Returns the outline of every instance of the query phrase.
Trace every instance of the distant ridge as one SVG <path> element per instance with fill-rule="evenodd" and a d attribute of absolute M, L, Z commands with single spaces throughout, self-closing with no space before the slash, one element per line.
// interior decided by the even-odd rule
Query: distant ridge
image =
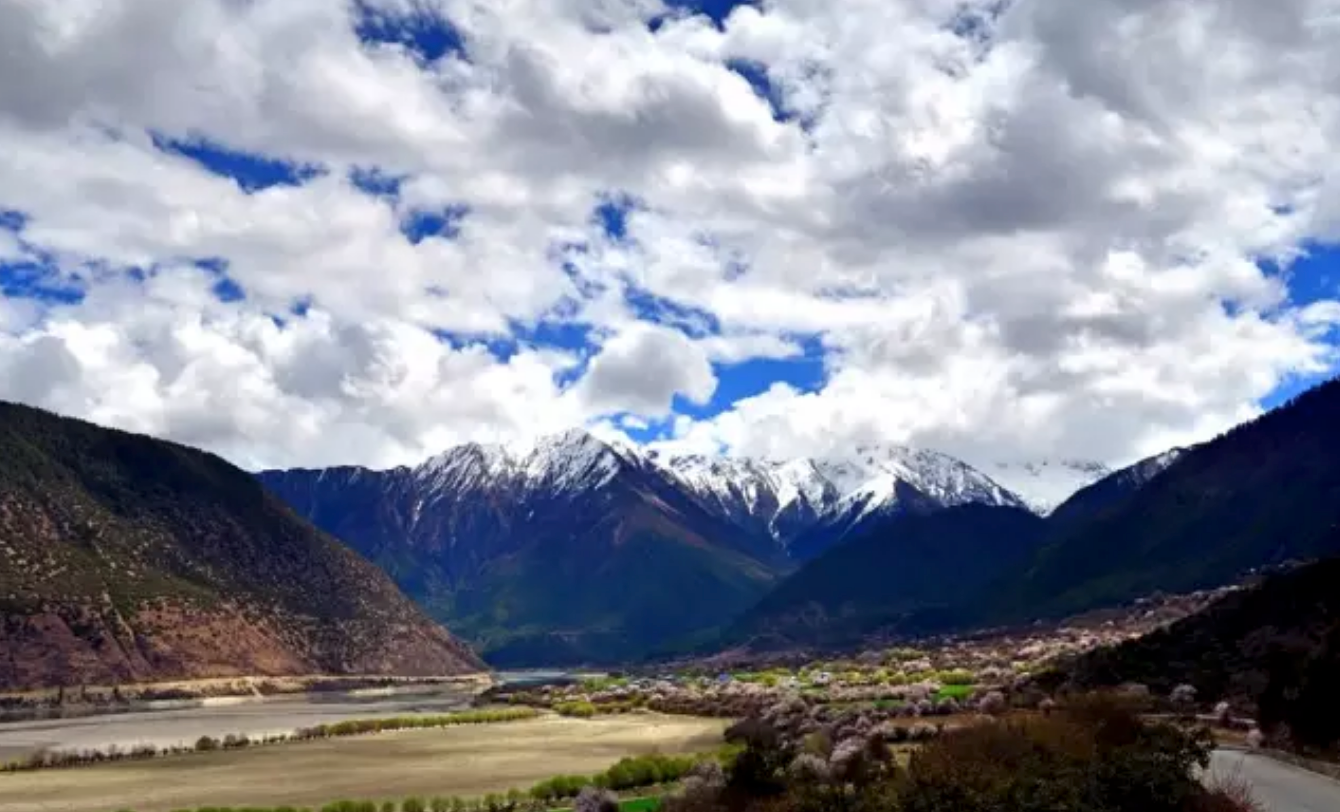
<path fill-rule="evenodd" d="M 1188 592 L 1232 583 L 1261 569 L 1340 554 L 1340 382 L 1331 381 L 1256 419 L 1201 445 L 1165 452 L 1113 473 L 1076 493 L 1044 519 L 1013 519 L 1006 507 L 974 505 L 972 523 L 954 511 L 893 515 L 867 527 L 848 543 L 823 552 L 743 616 L 715 645 L 735 645 L 752 639 L 771 647 L 858 638 L 876 632 L 912 635 L 1027 623 L 1125 603 L 1158 591 Z M 937 550 L 928 549 L 926 539 L 936 539 Z"/>

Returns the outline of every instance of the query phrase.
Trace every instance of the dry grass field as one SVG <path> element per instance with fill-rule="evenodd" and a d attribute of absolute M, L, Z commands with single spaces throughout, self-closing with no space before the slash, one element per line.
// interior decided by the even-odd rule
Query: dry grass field
<path fill-rule="evenodd" d="M 725 720 L 638 714 L 585 720 L 549 717 L 531 721 L 378 734 L 89 767 L 0 775 L 0 812 L 114 812 L 121 809 L 154 812 L 205 805 L 315 805 L 342 798 L 378 799 L 420 795 L 475 795 L 527 786 L 556 774 L 585 774 L 599 771 L 626 755 L 652 752 L 681 753 L 708 750 L 720 745 Z"/>

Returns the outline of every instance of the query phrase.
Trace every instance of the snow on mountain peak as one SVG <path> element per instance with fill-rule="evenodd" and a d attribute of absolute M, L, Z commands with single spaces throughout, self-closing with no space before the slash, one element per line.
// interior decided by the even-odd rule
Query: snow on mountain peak
<path fill-rule="evenodd" d="M 852 505 L 863 504 L 863 513 L 896 504 L 899 483 L 907 485 L 939 503 L 948 506 L 972 502 L 996 505 L 1024 507 L 1024 501 L 988 476 L 958 459 L 939 452 L 894 445 L 859 446 L 851 456 L 831 465 L 848 481 L 859 482 L 855 487 L 845 488 L 844 501 Z"/>
<path fill-rule="evenodd" d="M 1051 460 L 1040 459 L 1014 462 L 994 462 L 981 466 L 992 478 L 1022 497 L 1031 509 L 1042 515 L 1047 515 L 1069 497 L 1081 489 L 1111 474 L 1112 470 L 1104 464 L 1093 461 L 1069 459 Z"/>
<path fill-rule="evenodd" d="M 780 539 L 794 524 L 825 516 L 862 515 L 898 508 L 900 499 L 913 492 L 944 506 L 973 503 L 1026 507 L 1045 514 L 1078 489 L 1111 473 L 1103 464 L 1080 460 L 1040 460 L 973 466 L 948 454 L 890 444 L 867 445 L 817 458 L 771 459 L 699 455 L 674 456 L 616 440 L 609 442 L 582 429 L 573 429 L 525 443 L 498 445 L 467 444 L 447 450 L 415 468 L 415 475 L 443 489 L 486 485 L 491 482 L 566 492 L 603 487 L 629 469 L 655 470 L 684 487 L 716 511 L 737 517 L 750 516 Z M 1143 462 L 1137 475 L 1148 479 L 1176 458 L 1177 450 Z"/>
<path fill-rule="evenodd" d="M 1167 468 L 1181 456 L 1187 449 L 1178 447 L 1141 460 L 1124 471 L 1126 478 L 1136 485 L 1142 485 Z"/>
<path fill-rule="evenodd" d="M 651 451 L 651 458 L 703 498 L 732 512 L 765 513 L 774 536 L 783 532 L 774 520 L 789 511 L 813 516 L 865 514 L 897 508 L 902 484 L 945 506 L 976 502 L 999 505 L 1024 506 L 1018 497 L 963 462 L 936 452 L 884 445 L 858 447 L 852 454 L 814 459 L 764 460 L 694 455 L 663 458 Z"/>
<path fill-rule="evenodd" d="M 539 485 L 564 490 L 582 486 L 599 487 L 614 478 L 627 453 L 621 453 L 582 429 L 572 429 L 556 434 L 543 436 L 531 442 L 513 442 L 505 445 L 469 443 L 453 447 L 429 459 L 414 469 L 415 476 L 439 489 L 448 488 L 458 489 L 502 481 L 527 485 Z"/>

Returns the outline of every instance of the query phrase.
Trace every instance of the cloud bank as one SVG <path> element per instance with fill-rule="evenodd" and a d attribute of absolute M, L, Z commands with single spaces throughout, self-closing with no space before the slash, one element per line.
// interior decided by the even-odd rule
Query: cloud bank
<path fill-rule="evenodd" d="M 463 440 L 512 439 L 584 424 L 682 450 L 785 456 L 832 452 L 863 442 L 900 442 L 984 460 L 1066 457 L 1117 463 L 1205 437 L 1252 415 L 1284 384 L 1332 372 L 1340 307 L 1334 282 L 1298 271 L 1340 238 L 1340 1 L 774 0 L 731 8 L 605 0 L 202 0 L 0 1 L 0 396 L 209 448 L 247 466 L 410 463 Z M 788 364 L 818 365 L 823 374 L 805 381 L 787 375 Z"/>

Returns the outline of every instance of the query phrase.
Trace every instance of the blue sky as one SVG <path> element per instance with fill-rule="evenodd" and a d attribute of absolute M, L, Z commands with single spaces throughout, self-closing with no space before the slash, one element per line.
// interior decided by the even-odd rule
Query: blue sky
<path fill-rule="evenodd" d="M 1081 64 L 1060 31 L 1142 31 L 1100 6 L 903 3 L 888 16 L 866 5 L 665 1 L 671 13 L 638 18 L 627 3 L 521 1 L 454 21 L 418 3 L 295 1 L 286 15 L 182 13 L 172 45 L 142 63 L 129 58 L 143 43 L 96 40 L 23 73 L 53 80 L 0 114 L 0 291 L 11 306 L 0 313 L 16 341 L 0 347 L 0 365 L 46 338 L 67 348 L 84 381 L 12 381 L 1 394 L 168 433 L 222 450 L 308 452 L 300 440 L 268 435 L 264 414 L 307 414 L 313 438 L 337 437 L 365 460 L 406 460 L 479 430 L 502 435 L 535 422 L 616 420 L 637 441 L 662 439 L 687 422 L 704 447 L 764 448 L 873 436 L 1005 457 L 1039 448 L 1111 459 L 1220 429 L 1249 405 L 1274 407 L 1326 374 L 1290 374 L 1310 353 L 1291 317 L 1299 307 L 1340 298 L 1340 248 L 1326 243 L 1324 174 L 1305 167 L 1330 153 L 1266 155 L 1270 132 L 1309 133 L 1281 151 L 1331 144 L 1302 110 L 1272 101 L 1273 87 L 1219 88 L 1224 71 L 1189 71 L 1209 59 L 1255 53 L 1260 31 L 1228 29 L 1217 51 L 1190 35 L 1176 39 L 1187 51 L 1149 62 L 1146 42 L 1125 42 L 1136 63 Z M 1256 328 L 1225 300 L 1251 287 L 1220 266 L 1197 270 L 1193 291 L 1100 273 L 1107 254 L 1140 253 L 1140 234 L 1170 234 L 1193 263 L 1238 256 L 1283 234 L 1307 234 L 1306 255 L 1283 270 L 1261 261 L 1261 273 L 1286 277 L 1290 302 Z M 1099 117 L 1146 115 L 1171 135 L 1155 154 L 1139 139 L 1093 148 Z M 1009 30 L 1032 39 L 1037 64 L 989 63 L 999 17 L 1028 15 Z M 1308 95 L 1317 76 L 1259 72 L 1286 100 Z M 1062 311 L 1084 312 L 1099 300 L 1121 308 L 1064 337 Z M 174 414 L 193 385 L 211 407 L 236 395 L 235 412 Z M 144 76 L 104 81 L 101 58 L 120 49 Z M 1150 203 L 1116 216 L 1106 189 L 1147 191 Z M 1312 65 L 1314 38 L 1278 46 L 1280 64 Z M 1184 134 L 1210 131 L 1224 139 L 1211 167 Z M 585 391 L 601 361 L 626 365 L 603 377 L 626 391 Z M 1030 386 L 1053 387 L 1025 406 L 998 400 Z M 446 349 L 420 369 L 419 332 Z M 648 324 L 657 347 L 618 343 Z M 1151 381 L 1175 381 L 1180 392 L 1130 391 Z M 257 379 L 249 388 L 221 384 L 242 368 Z M 252 316 L 290 336 L 259 338 Z M 651 364 L 675 351 L 686 372 Z M 1193 91 L 1207 102 L 1194 108 L 1172 102 Z M 877 299 L 831 295 L 858 285 Z M 139 284 L 95 295 L 112 278 Z M 215 53 L 221 33 L 244 48 Z M 792 410 L 820 428 L 779 419 Z M 412 388 L 432 379 L 441 398 Z M 1084 89 L 1052 100 L 1054 88 Z"/>

